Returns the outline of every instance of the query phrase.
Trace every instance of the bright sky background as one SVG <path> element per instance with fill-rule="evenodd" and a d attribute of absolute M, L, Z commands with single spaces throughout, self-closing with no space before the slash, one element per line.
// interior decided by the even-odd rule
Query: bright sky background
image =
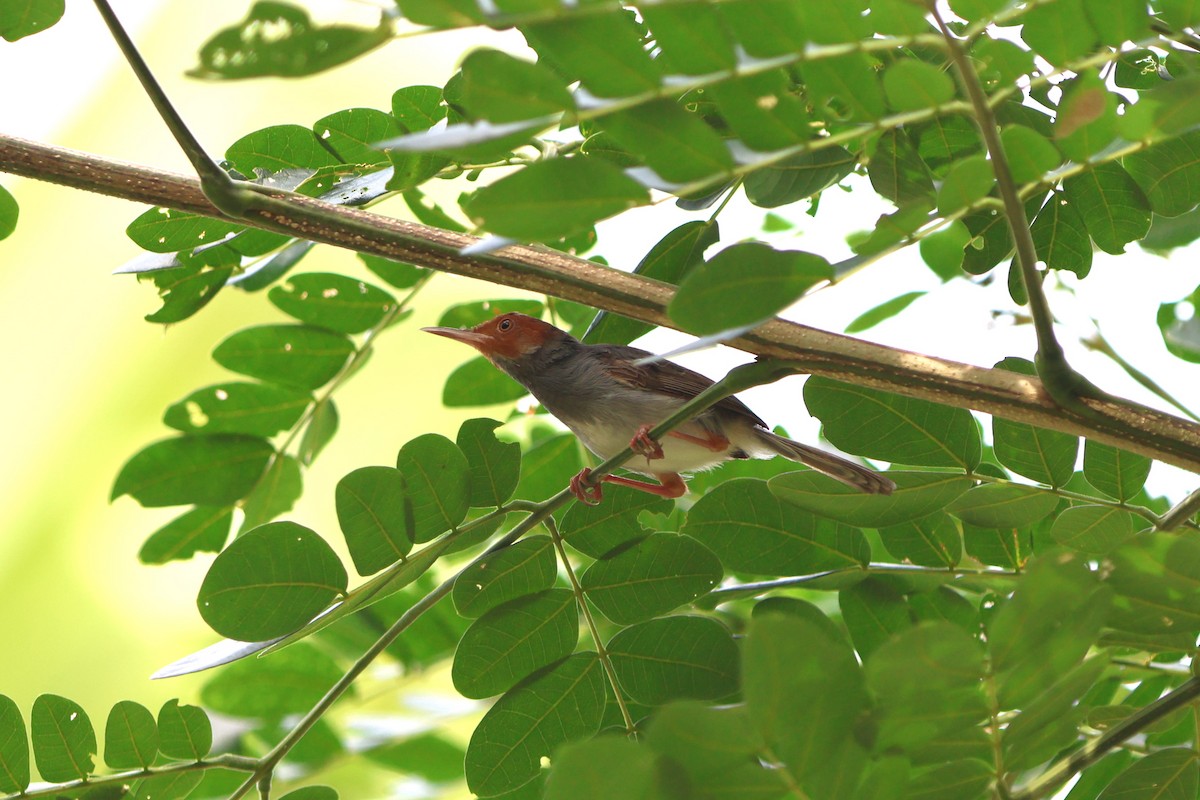
<path fill-rule="evenodd" d="M 135 556 L 143 538 L 175 513 L 141 509 L 127 497 L 109 505 L 107 492 L 120 465 L 139 448 L 169 433 L 159 420 L 165 407 L 201 385 L 228 377 L 208 357 L 213 346 L 237 327 L 282 318 L 264 300 L 229 290 L 194 319 L 165 331 L 140 319 L 158 307 L 150 288 L 110 272 L 138 252 L 120 232 L 142 209 L 132 204 L 0 175 L 23 209 L 17 233 L 0 245 L 0 367 L 8 390 L 0 395 L 0 417 L 7 421 L 0 475 L 0 639 L 8 653 L 0 667 L 0 688 L 26 708 L 42 690 L 73 696 L 98 717 L 119 698 L 132 697 L 146 704 L 196 692 L 198 678 L 151 685 L 139 677 L 213 639 L 194 610 L 194 593 L 210 558 L 156 568 L 139 566 Z M 199 137 L 214 153 L 255 128 L 286 122 L 306 124 L 332 111 L 361 104 L 388 109 L 391 90 L 406 84 L 443 82 L 470 40 L 460 33 L 404 40 L 312 80 L 203 83 L 182 76 L 207 36 L 244 16 L 249 0 L 117 2 L 150 63 Z M 0 131 L 145 164 L 187 172 L 186 162 L 133 81 L 89 3 L 70 2 L 65 19 L 48 32 L 0 48 Z M 427 429 L 452 434 L 466 414 L 440 410 L 441 378 L 462 354 L 414 333 L 453 301 L 516 294 L 462 279 L 438 278 L 411 324 L 384 340 L 371 366 L 338 396 L 344 427 L 306 479 L 309 490 L 294 515 L 338 545 L 331 490 L 340 475 L 366 463 L 391 463 L 400 444 Z M 868 338 L 901 348 L 988 366 L 1006 356 L 1033 357 L 1032 329 L 992 322 L 991 309 L 1010 309 L 1001 269 L 988 289 L 960 281 L 941 287 L 912 248 L 792 307 L 786 317 L 837 332 L 860 313 L 905 291 L 936 290 L 899 318 L 866 332 Z M 1158 303 L 1188 295 L 1200 281 L 1194 248 L 1166 259 L 1137 253 L 1120 259 L 1097 252 L 1091 277 L 1078 283 L 1077 298 L 1058 292 L 1051 298 L 1071 361 L 1103 388 L 1153 406 L 1164 404 L 1131 383 L 1111 361 L 1082 349 L 1070 336 L 1091 333 L 1086 318 L 1094 315 L 1117 350 L 1194 409 L 1200 406 L 1196 368 L 1167 354 L 1153 321 Z M 817 220 L 804 216 L 802 206 L 784 211 L 797 223 L 797 233 L 771 238 L 775 244 L 819 253 L 834 262 L 849 255 L 844 235 L 871 225 L 887 204 L 834 188 L 825 193 Z M 599 253 L 621 268 L 631 268 L 657 238 L 690 216 L 663 204 L 602 226 Z M 814 442 L 818 427 L 802 407 L 798 377 L 743 395 L 762 417 Z M 724 242 L 761 236 L 761 209 L 734 205 L 720 217 Z M 1149 487 L 1178 499 L 1197 486 L 1196 477 L 1156 464 Z M 732 351 L 688 355 L 683 362 L 715 376 L 746 356 Z M 331 0 L 307 3 L 317 17 L 371 16 L 369 5 Z M 356 269 L 349 255 L 321 247 L 302 269 Z M 660 351 L 684 344 L 686 337 L 662 331 L 641 344 Z M 80 670 L 90 659 L 124 662 L 113 670 Z"/>

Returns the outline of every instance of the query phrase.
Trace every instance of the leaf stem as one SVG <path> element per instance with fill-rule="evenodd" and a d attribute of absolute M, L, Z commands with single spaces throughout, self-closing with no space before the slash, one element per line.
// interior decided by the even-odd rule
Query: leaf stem
<path fill-rule="evenodd" d="M 1129 738 L 1144 730 L 1158 720 L 1200 698 L 1200 678 L 1193 677 L 1157 700 L 1143 707 L 1073 753 L 1054 764 L 1032 781 L 1022 790 L 1012 795 L 1012 800 L 1039 800 L 1050 796 L 1074 775 L 1100 760 L 1103 756 Z"/>
<path fill-rule="evenodd" d="M 213 769 L 227 769 L 237 771 L 252 771 L 257 768 L 258 760 L 251 757 L 232 754 L 225 754 L 197 761 L 133 770 L 61 783 L 46 785 L 28 789 L 20 794 L 2 796 L 1 800 L 26 800 L 30 798 L 56 797 L 82 789 L 127 785 L 134 781 L 166 775 L 173 775 Z"/>
<path fill-rule="evenodd" d="M 570 582 L 577 602 L 583 615 L 609 682 L 613 692 L 629 737 L 636 737 L 637 731 L 635 724 L 626 702 L 609 654 L 595 621 L 584 591 L 578 580 L 553 517 L 548 515 L 543 523 L 551 534 L 557 553 Z"/>

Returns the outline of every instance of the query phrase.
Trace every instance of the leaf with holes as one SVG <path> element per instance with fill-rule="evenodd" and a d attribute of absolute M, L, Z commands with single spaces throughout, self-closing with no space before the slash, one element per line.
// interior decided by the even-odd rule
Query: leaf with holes
<path fill-rule="evenodd" d="M 274 286 L 267 295 L 277 308 L 302 322 L 349 334 L 360 333 L 379 325 L 397 306 L 395 298 L 385 291 L 371 284 L 340 275 L 327 273 L 307 273 L 293 276 L 281 285 Z"/>
<path fill-rule="evenodd" d="M 98 751 L 97 739 L 90 719 L 79 705 L 66 698 L 50 694 L 42 694 L 34 700 L 30 719 L 32 748 L 38 769 L 43 781 L 64 782 L 85 779 L 94 769 L 93 757 Z"/>
<path fill-rule="evenodd" d="M 599 729 L 604 711 L 606 687 L 602 667 L 595 653 L 586 652 L 573 655 L 532 676 L 504 694 L 484 716 L 474 731 L 467 749 L 465 775 L 468 789 L 481 797 L 491 797 L 517 788 L 533 780 L 541 769 L 541 759 L 550 757 L 559 745 L 592 737 Z"/>
<path fill-rule="evenodd" d="M 215 361 L 230 370 L 269 382 L 305 390 L 313 390 L 325 384 L 339 373 L 355 349 L 353 344 L 344 334 L 306 325 L 281 324 L 256 326 L 234 333 L 219 344 L 212 353 Z"/>
<path fill-rule="evenodd" d="M 460 615 L 469 618 L 476 618 L 507 601 L 546 590 L 551 587 L 557 574 L 554 548 L 549 536 L 532 536 L 517 542 L 497 552 L 485 555 L 462 571 L 455 582 L 452 595 L 455 607 Z"/>
<path fill-rule="evenodd" d="M 198 389 L 182 400 L 169 407 L 162 418 L 165 424 L 184 433 L 220 433 L 241 434 L 268 437 L 290 428 L 298 421 L 313 399 L 309 393 L 277 385 L 246 382 L 229 382 Z"/>

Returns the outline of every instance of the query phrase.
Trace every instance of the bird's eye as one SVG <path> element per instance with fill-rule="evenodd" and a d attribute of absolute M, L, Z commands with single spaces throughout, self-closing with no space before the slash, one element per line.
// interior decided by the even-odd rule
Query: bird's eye
<path fill-rule="evenodd" d="M 498 325 L 498 329 L 501 331 L 508 331 L 512 327 L 512 323 L 511 319 L 502 319 Z"/>

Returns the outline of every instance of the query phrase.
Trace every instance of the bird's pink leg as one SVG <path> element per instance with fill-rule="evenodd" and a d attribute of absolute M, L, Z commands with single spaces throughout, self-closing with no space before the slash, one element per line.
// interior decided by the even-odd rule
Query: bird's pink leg
<path fill-rule="evenodd" d="M 655 474 L 661 484 L 654 484 L 619 476 L 605 475 L 601 481 L 625 486 L 670 499 L 681 497 L 686 493 L 686 485 L 682 478 L 676 473 Z M 584 483 L 590 475 L 591 469 L 585 468 L 570 481 L 570 489 L 577 499 L 589 505 L 596 505 L 602 500 L 602 491 L 600 486 L 589 486 Z"/>
<path fill-rule="evenodd" d="M 713 452 L 722 452 L 729 448 L 730 444 L 729 440 L 724 436 L 710 431 L 706 437 L 699 437 L 676 431 L 671 431 L 667 435 L 697 444 Z"/>
<path fill-rule="evenodd" d="M 652 427 L 647 423 L 638 428 L 630 443 L 629 447 L 634 453 L 642 455 L 648 460 L 663 459 L 664 455 L 661 444 L 648 435 Z"/>

